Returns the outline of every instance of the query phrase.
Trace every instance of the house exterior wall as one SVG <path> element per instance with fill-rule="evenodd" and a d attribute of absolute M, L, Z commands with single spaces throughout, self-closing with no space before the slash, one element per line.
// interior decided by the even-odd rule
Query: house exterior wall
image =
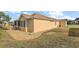
<path fill-rule="evenodd" d="M 67 25 L 67 21 L 59 21 L 59 27 L 66 27 Z"/>
<path fill-rule="evenodd" d="M 29 32 L 33 32 L 34 30 L 34 20 L 33 19 L 29 19 L 28 21 L 27 19 L 27 27 L 26 31 Z"/>
<path fill-rule="evenodd" d="M 33 23 L 33 19 L 27 19 L 23 17 L 22 17 L 19 19 L 21 23 L 20 23 L 22 26 L 22 22 L 25 21 L 25 27 L 21 26 L 19 26 L 19 29 L 22 31 L 29 32 L 33 32 L 33 26 L 34 28 Z"/>
<path fill-rule="evenodd" d="M 14 26 L 13 27 L 14 29 L 18 29 L 18 21 L 14 21 Z"/>
<path fill-rule="evenodd" d="M 27 32 L 27 19 L 23 17 L 22 17 L 19 19 L 20 23 L 19 30 Z M 25 20 L 25 26 L 26 27 L 22 26 L 23 25 L 22 22 L 24 22 Z"/>
<path fill-rule="evenodd" d="M 65 21 L 65 27 L 67 27 L 67 21 Z"/>
<path fill-rule="evenodd" d="M 40 20 L 36 19 L 34 19 L 34 32 L 39 32 L 48 30 L 58 27 L 59 23 L 59 22 L 56 21 L 55 23 L 55 21 L 43 20 L 38 19 Z"/>
<path fill-rule="evenodd" d="M 54 23 L 55 27 L 59 27 L 59 21 L 54 21 L 55 25 Z"/>
<path fill-rule="evenodd" d="M 26 19 L 25 17 L 21 16 L 19 20 L 20 22 L 20 24 L 19 29 L 26 32 L 39 32 L 49 30 L 54 28 L 61 27 L 59 26 L 63 27 L 67 26 L 67 21 L 63 21 L 53 20 L 54 21 L 40 19 Z M 22 26 L 22 22 L 25 21 L 25 26 L 26 27 Z"/>

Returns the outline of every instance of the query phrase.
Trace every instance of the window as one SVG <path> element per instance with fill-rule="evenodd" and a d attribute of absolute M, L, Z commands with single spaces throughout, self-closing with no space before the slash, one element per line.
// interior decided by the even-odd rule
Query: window
<path fill-rule="evenodd" d="M 24 27 L 24 21 L 22 21 L 22 27 Z"/>
<path fill-rule="evenodd" d="M 16 25 L 16 21 L 14 21 L 14 25 Z"/>
<path fill-rule="evenodd" d="M 24 23 L 24 28 L 26 24 L 25 25 L 25 20 Z"/>
<path fill-rule="evenodd" d="M 20 21 L 20 25 L 21 27 L 25 27 L 26 25 L 25 26 L 25 21 Z"/>
<path fill-rule="evenodd" d="M 18 26 L 20 26 L 20 21 L 18 21 Z"/>

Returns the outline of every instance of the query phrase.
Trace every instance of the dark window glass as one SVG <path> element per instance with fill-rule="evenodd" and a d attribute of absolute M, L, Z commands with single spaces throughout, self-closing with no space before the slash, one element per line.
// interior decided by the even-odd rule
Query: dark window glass
<path fill-rule="evenodd" d="M 24 22 L 24 28 L 25 26 L 25 20 Z"/>

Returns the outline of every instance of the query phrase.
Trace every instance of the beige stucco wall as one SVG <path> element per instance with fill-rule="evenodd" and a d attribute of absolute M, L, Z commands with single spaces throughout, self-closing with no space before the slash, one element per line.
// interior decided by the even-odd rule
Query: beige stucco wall
<path fill-rule="evenodd" d="M 27 31 L 27 24 L 26 26 L 26 27 L 21 27 L 20 25 L 19 29 L 22 31 L 28 32 Z M 27 22 L 27 21 L 26 18 L 22 17 L 18 20 L 23 21 L 25 21 L 26 19 L 26 24 Z"/>
<path fill-rule="evenodd" d="M 65 25 L 67 28 L 67 21 L 65 21 Z"/>
<path fill-rule="evenodd" d="M 24 21 L 26 18 L 22 16 L 21 16 L 19 20 L 22 21 Z"/>
<path fill-rule="evenodd" d="M 56 20 L 52 21 L 46 20 L 37 19 L 33 19 L 25 20 L 27 19 L 23 17 L 22 18 L 21 16 L 20 21 L 22 21 L 26 20 L 26 24 L 27 23 L 29 24 L 25 26 L 27 27 L 23 28 L 25 27 L 20 27 L 20 30 L 27 32 L 39 32 L 48 30 L 59 27 L 59 23 L 60 25 L 59 21 L 54 21 Z M 63 27 L 67 25 L 66 23 L 68 22 L 64 22 L 62 21 L 61 23 Z"/>
<path fill-rule="evenodd" d="M 42 20 L 34 19 L 34 32 L 39 32 L 48 30 L 58 27 L 59 23 L 57 20 L 55 24 L 55 21 Z"/>
<path fill-rule="evenodd" d="M 54 25 L 56 28 L 59 27 L 59 21 L 53 21 L 54 23 Z M 55 25 L 55 23 L 56 23 L 56 24 Z"/>
<path fill-rule="evenodd" d="M 59 21 L 60 27 L 66 27 L 67 25 L 67 21 Z"/>
<path fill-rule="evenodd" d="M 20 21 L 25 21 L 26 23 L 25 22 L 25 27 L 21 27 L 20 25 L 20 30 L 27 32 L 33 32 L 33 27 L 34 29 L 33 22 L 35 20 L 31 19 L 27 19 L 23 17 L 22 18 L 21 16 Z"/>
<path fill-rule="evenodd" d="M 28 25 L 27 26 L 27 30 L 26 28 L 27 32 L 33 32 L 34 28 L 34 20 L 33 19 L 28 19 L 30 20 L 27 20 Z"/>

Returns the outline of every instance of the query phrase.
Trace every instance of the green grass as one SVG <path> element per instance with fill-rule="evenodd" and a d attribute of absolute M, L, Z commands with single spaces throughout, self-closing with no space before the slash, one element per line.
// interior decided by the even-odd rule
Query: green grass
<path fill-rule="evenodd" d="M 79 47 L 79 42 L 77 41 L 78 42 L 73 41 L 79 37 L 72 37 L 68 36 L 65 34 L 63 29 L 60 29 L 62 31 L 58 31 L 60 30 L 58 29 L 53 29 L 55 30 L 51 30 L 46 32 L 42 34 L 39 38 L 27 41 L 28 40 L 22 40 L 24 41 L 20 40 L 22 41 L 15 40 L 8 35 L 5 31 L 1 30 L 0 31 L 0 47 L 7 48 L 68 48 Z M 65 32 L 67 30 L 66 28 Z M 56 31 L 57 31 L 57 32 L 56 33 Z"/>
<path fill-rule="evenodd" d="M 76 25 L 71 24 L 73 25 L 68 25 L 69 31 L 69 35 L 74 36 L 78 36 L 79 38 L 79 25 L 78 24 Z"/>
<path fill-rule="evenodd" d="M 79 28 L 79 25 L 68 25 L 68 28 Z"/>

